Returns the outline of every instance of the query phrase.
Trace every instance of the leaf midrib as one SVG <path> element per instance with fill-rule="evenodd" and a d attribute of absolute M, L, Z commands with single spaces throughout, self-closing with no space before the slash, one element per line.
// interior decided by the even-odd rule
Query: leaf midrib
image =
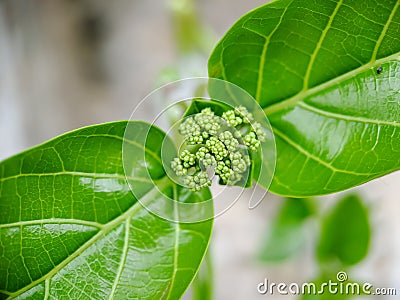
<path fill-rule="evenodd" d="M 50 219 L 33 220 L 23 221 L 11 223 L 0 224 L 0 230 L 6 228 L 18 227 L 36 225 L 79 225 L 83 226 L 94 227 L 100 230 L 102 230 L 103 229 L 105 225 L 95 222 L 83 220 L 76 219 L 58 218 L 48 218 Z"/>
<path fill-rule="evenodd" d="M 166 176 L 159 180 L 157 185 L 156 185 L 139 200 L 134 204 L 125 212 L 119 216 L 103 226 L 93 237 L 86 242 L 74 252 L 49 272 L 45 275 L 32 282 L 28 285 L 17 291 L 12 293 L 5 291 L 0 291 L 8 294 L 12 298 L 13 298 L 25 292 L 35 286 L 46 280 L 51 278 L 59 272 L 65 266 L 76 258 L 91 246 L 99 239 L 103 236 L 107 234 L 113 229 L 117 226 L 121 224 L 125 221 L 130 220 L 137 211 L 141 209 L 143 205 L 151 203 L 152 200 L 154 200 L 153 193 L 167 187 L 172 184 L 172 183 L 167 176 Z"/>
<path fill-rule="evenodd" d="M 326 110 L 321 109 L 311 105 L 304 102 L 300 102 L 299 107 L 309 111 L 329 118 L 333 118 L 347 121 L 351 121 L 361 123 L 370 124 L 383 125 L 396 127 L 400 127 L 400 123 L 397 121 L 384 121 L 376 119 L 372 119 L 364 117 L 359 117 L 348 115 L 347 114 L 330 112 Z"/>
<path fill-rule="evenodd" d="M 125 222 L 125 229 L 124 244 L 117 273 L 115 277 L 109 297 L 110 300 L 114 297 L 116 291 L 126 262 L 128 251 L 129 240 L 130 234 L 130 218 L 127 218 Z"/>
<path fill-rule="evenodd" d="M 152 180 L 148 179 L 139 177 L 121 175 L 117 173 L 113 174 L 107 173 L 93 173 L 87 172 L 65 171 L 59 171 L 61 172 L 41 173 L 35 173 L 19 174 L 11 176 L 8 176 L 0 178 L 0 182 L 8 181 L 9 180 L 16 179 L 24 177 L 51 177 L 67 175 L 73 176 L 88 177 L 98 179 L 118 179 L 125 180 L 127 179 L 131 181 L 139 181 L 151 183 L 158 180 Z"/>
<path fill-rule="evenodd" d="M 176 273 L 178 269 L 178 261 L 179 253 L 178 249 L 180 234 L 180 223 L 175 221 L 174 225 L 176 234 L 175 233 L 174 249 L 175 249 L 174 253 L 173 262 L 173 274 L 169 285 L 168 286 L 169 291 L 167 296 L 166 299 L 170 299 L 176 277 Z M 174 219 L 177 220 L 179 219 L 179 215 L 178 211 L 177 202 L 175 202 L 174 205 Z M 177 188 L 175 185 L 173 189 L 174 200 L 178 200 L 178 195 Z M 163 299 L 164 297 L 160 298 Z"/>
<path fill-rule="evenodd" d="M 275 128 L 274 133 L 291 146 L 307 157 L 315 161 L 329 169 L 334 173 L 340 173 L 349 174 L 357 176 L 368 176 L 366 177 L 378 175 L 380 174 L 380 172 L 370 173 L 364 173 L 352 171 L 335 167 L 331 162 L 327 162 L 316 156 L 311 153 L 295 142 L 289 137 L 282 132 Z"/>
<path fill-rule="evenodd" d="M 295 95 L 278 103 L 269 106 L 263 109 L 266 115 L 269 116 L 295 106 L 306 98 L 326 89 L 327 89 L 336 85 L 343 81 L 347 80 L 367 70 L 375 67 L 387 62 L 397 60 L 395 61 L 400 61 L 400 52 L 398 52 L 389 56 L 375 61 L 371 61 L 368 63 L 358 68 L 325 82 L 314 87 L 310 89 L 301 91 Z"/>

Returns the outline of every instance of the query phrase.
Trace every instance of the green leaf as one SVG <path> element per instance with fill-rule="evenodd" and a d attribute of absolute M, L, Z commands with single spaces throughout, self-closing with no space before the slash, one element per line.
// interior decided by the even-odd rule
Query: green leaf
<path fill-rule="evenodd" d="M 225 103 L 217 101 L 211 100 L 195 99 L 191 101 L 191 102 L 183 117 L 185 117 L 199 113 L 204 109 L 207 108 L 211 108 L 214 113 L 219 116 L 222 116 L 223 113 L 229 110 L 233 109 L 234 108 Z"/>
<path fill-rule="evenodd" d="M 4 161 L 0 165 L 0 298 L 59 299 L 125 299 L 129 298 L 144 299 L 178 299 L 189 285 L 197 270 L 208 245 L 213 221 L 190 224 L 168 221 L 151 213 L 141 205 L 156 203 L 166 197 L 172 197 L 178 201 L 199 202 L 211 198 L 209 190 L 205 189 L 200 193 L 189 193 L 175 185 L 166 175 L 161 162 L 161 147 L 162 143 L 173 144 L 162 131 L 143 122 L 117 122 L 80 129 L 63 135 Z M 136 139 L 124 140 L 124 134 L 127 124 L 138 133 L 147 133 L 146 148 L 142 148 Z M 129 156 L 133 157 L 130 167 L 123 168 L 122 153 L 123 142 L 131 144 Z M 137 189 L 141 194 L 140 200 L 134 197 L 132 191 L 137 195 Z M 146 176 L 151 176 L 151 183 Z"/>
<path fill-rule="evenodd" d="M 298 253 L 305 243 L 305 220 L 313 213 L 314 209 L 311 204 L 307 199 L 285 199 L 283 205 L 273 223 L 267 239 L 261 249 L 259 257 L 261 261 L 268 262 L 277 262 L 285 260 Z"/>
<path fill-rule="evenodd" d="M 340 261 L 341 265 L 353 265 L 358 263 L 367 255 L 370 239 L 371 228 L 368 217 L 368 211 L 358 196 L 354 195 L 349 195 L 342 199 L 337 205 L 326 217 L 323 221 L 319 242 L 317 248 L 317 256 L 321 262 L 328 263 Z"/>
<path fill-rule="evenodd" d="M 356 1 L 348 0 L 320 1 L 317 6 L 314 0 L 278 0 L 261 7 L 247 14 L 234 25 L 216 47 L 209 60 L 209 75 L 235 84 L 248 91 L 259 103 L 270 120 L 275 135 L 277 150 L 277 158 L 275 174 L 270 190 L 278 194 L 297 197 L 327 194 L 355 186 L 400 169 L 400 2 L 396 0 L 378 1 L 374 0 Z"/>

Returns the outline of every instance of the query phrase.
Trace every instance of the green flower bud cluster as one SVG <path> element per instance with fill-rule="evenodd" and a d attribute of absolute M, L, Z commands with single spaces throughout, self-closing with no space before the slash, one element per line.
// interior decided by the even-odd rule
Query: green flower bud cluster
<path fill-rule="evenodd" d="M 195 165 L 196 161 L 196 156 L 187 150 L 183 150 L 181 154 L 180 155 L 180 160 L 185 168 L 190 168 L 190 167 Z"/>
<path fill-rule="evenodd" d="M 193 191 L 198 191 L 204 187 L 209 186 L 211 185 L 211 181 L 208 176 L 208 174 L 204 171 L 200 171 L 196 173 L 197 174 L 186 176 L 184 179 L 184 183 L 187 187 Z"/>
<path fill-rule="evenodd" d="M 250 148 L 252 150 L 257 150 L 257 149 L 260 145 L 260 141 L 258 140 L 256 134 L 253 132 L 251 132 L 249 133 L 243 137 L 243 140 L 246 146 Z"/>
<path fill-rule="evenodd" d="M 221 141 L 217 138 L 213 136 L 211 136 L 206 142 L 206 146 L 215 157 L 216 160 L 219 161 L 224 159 L 229 153 L 223 142 Z"/>
<path fill-rule="evenodd" d="M 186 144 L 191 147 L 191 151 L 186 149 L 181 152 L 178 158 L 176 158 L 171 162 L 171 166 L 176 175 L 182 178 L 184 184 L 191 190 L 197 191 L 204 187 L 211 185 L 211 180 L 208 175 L 207 170 L 213 168 L 215 173 L 225 185 L 233 185 L 243 179 L 251 163 L 245 149 L 257 150 L 261 142 L 266 139 L 266 135 L 260 123 L 254 121 L 253 115 L 243 106 L 239 106 L 232 110 L 224 112 L 221 117 L 215 115 L 211 108 L 206 108 L 196 115 L 187 117 L 179 126 L 179 132 L 184 136 Z"/>
<path fill-rule="evenodd" d="M 207 168 L 215 166 L 217 162 L 214 156 L 210 153 L 209 154 L 209 149 L 205 147 L 201 147 L 196 153 L 196 157 L 200 163 L 204 168 Z"/>
<path fill-rule="evenodd" d="M 216 135 L 220 128 L 220 118 L 214 115 L 210 108 L 205 108 L 200 113 L 192 117 L 187 118 L 179 127 L 179 133 L 183 135 L 187 144 L 190 145 L 203 144 L 204 140 L 210 137 L 210 135 Z"/>
<path fill-rule="evenodd" d="M 174 158 L 172 162 L 171 161 L 171 166 L 174 171 L 176 174 L 176 175 L 181 177 L 187 174 L 188 169 L 184 167 L 180 159 L 178 158 Z"/>
<path fill-rule="evenodd" d="M 217 165 L 215 169 L 215 173 L 219 176 L 224 183 L 228 185 L 233 185 L 242 179 L 244 174 L 247 170 L 250 165 L 250 160 L 248 155 L 242 155 L 239 151 L 234 152 L 229 154 L 229 159 L 218 161 Z"/>
<path fill-rule="evenodd" d="M 252 123 L 254 119 L 252 114 L 243 106 L 239 106 L 235 108 L 235 113 L 241 117 L 243 121 L 243 123 Z"/>
<path fill-rule="evenodd" d="M 222 115 L 222 118 L 227 122 L 228 126 L 233 127 L 235 127 L 243 123 L 243 119 L 234 112 L 236 111 L 231 110 L 226 112 L 225 111 Z"/>

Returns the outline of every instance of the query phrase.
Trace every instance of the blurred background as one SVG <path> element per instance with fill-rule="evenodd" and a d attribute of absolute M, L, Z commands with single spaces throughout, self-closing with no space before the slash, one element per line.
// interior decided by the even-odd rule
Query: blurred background
<path fill-rule="evenodd" d="M 67 131 L 87 125 L 129 118 L 134 107 L 150 92 L 164 83 L 189 77 L 207 76 L 207 59 L 216 43 L 241 15 L 265 3 L 260 0 L 122 0 L 115 1 L 96 0 L 1 0 L 0 8 L 0 160 Z M 209 256 L 213 271 L 203 269 L 206 280 L 185 295 L 184 299 L 191 299 L 212 286 L 214 299 L 298 299 L 294 296 L 260 295 L 256 286 L 266 278 L 273 282 L 300 283 L 320 278 L 324 274 L 333 273 L 345 268 L 351 280 L 371 283 L 375 286 L 397 288 L 397 296 L 386 296 L 391 299 L 400 299 L 400 173 L 398 172 L 346 192 L 316 199 L 292 201 L 268 195 L 257 209 L 248 210 L 248 197 L 251 191 L 247 191 L 235 206 L 216 220 Z M 327 261 L 320 250 L 330 243 L 333 252 L 342 245 L 347 245 L 344 237 L 353 224 L 356 237 L 360 237 L 360 246 L 346 251 L 360 252 L 357 262 L 349 263 L 342 259 Z M 341 212 L 352 212 L 364 211 L 350 225 L 341 219 Z M 346 196 L 350 193 L 359 195 L 357 199 L 346 206 Z M 382 299 L 372 295 L 369 299 Z M 326 236 L 333 238 L 326 242 Z"/>

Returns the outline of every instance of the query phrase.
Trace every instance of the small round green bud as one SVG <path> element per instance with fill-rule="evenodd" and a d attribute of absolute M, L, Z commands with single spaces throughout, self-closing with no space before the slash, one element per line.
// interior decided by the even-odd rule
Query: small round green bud
<path fill-rule="evenodd" d="M 210 135 L 207 131 L 203 131 L 202 134 L 203 139 L 207 139 L 211 136 Z"/>

